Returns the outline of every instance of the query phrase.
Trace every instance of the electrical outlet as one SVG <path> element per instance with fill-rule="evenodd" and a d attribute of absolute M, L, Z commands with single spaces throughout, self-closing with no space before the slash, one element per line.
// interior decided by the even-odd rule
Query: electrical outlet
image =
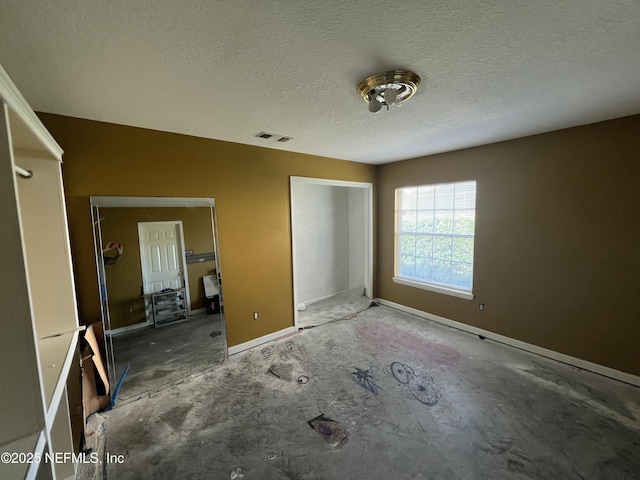
<path fill-rule="evenodd" d="M 259 316 L 258 310 L 257 312 L 256 310 L 253 314 L 253 318 L 254 320 L 258 320 Z"/>
<path fill-rule="evenodd" d="M 479 305 L 479 309 L 480 311 L 484 311 L 485 309 L 485 305 L 484 303 L 480 303 Z"/>

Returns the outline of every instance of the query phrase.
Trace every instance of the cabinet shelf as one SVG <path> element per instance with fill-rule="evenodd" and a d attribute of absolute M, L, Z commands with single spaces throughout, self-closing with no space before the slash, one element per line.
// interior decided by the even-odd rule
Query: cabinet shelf
<path fill-rule="evenodd" d="M 30 454 L 41 454 L 44 446 L 44 442 L 40 442 L 42 443 L 40 450 L 38 447 L 38 440 L 41 433 L 39 430 L 0 447 L 2 452 Z M 29 468 L 29 464 L 22 462 L 15 463 L 7 463 L 3 465 L 2 474 L 5 476 L 2 478 L 24 478 Z"/>
<path fill-rule="evenodd" d="M 69 332 L 66 332 L 59 335 L 45 338 L 38 340 L 38 346 L 40 361 L 40 367 L 42 374 L 46 405 L 46 412 L 47 424 L 51 424 L 66 384 L 67 377 L 72 363 L 80 329 Z"/>

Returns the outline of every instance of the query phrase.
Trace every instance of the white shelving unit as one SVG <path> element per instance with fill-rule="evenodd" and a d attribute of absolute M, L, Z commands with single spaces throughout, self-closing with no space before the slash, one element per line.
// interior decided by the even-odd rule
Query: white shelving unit
<path fill-rule="evenodd" d="M 175 323 L 187 320 L 186 297 L 185 288 L 180 288 L 167 291 L 159 292 L 151 294 L 154 323 L 156 328 L 166 325 Z"/>
<path fill-rule="evenodd" d="M 34 478 L 66 479 L 75 477 L 76 465 L 69 459 L 63 462 L 64 454 L 74 453 L 71 431 L 66 383 L 71 363 L 76 360 L 75 355 L 79 332 L 78 319 L 61 170 L 62 150 L 36 116 L 4 70 L 0 67 L 0 219 L 2 226 L 2 247 L 0 254 L 2 277 L 0 289 L 0 362 L 2 366 L 0 377 L 2 388 L 0 395 L 0 452 L 13 454 L 17 463 L 0 462 L 0 479 Z"/>

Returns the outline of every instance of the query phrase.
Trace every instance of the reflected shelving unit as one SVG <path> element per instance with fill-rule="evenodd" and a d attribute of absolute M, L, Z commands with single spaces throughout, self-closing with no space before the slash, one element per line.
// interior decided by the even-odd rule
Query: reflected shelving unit
<path fill-rule="evenodd" d="M 176 289 L 172 289 L 151 294 L 154 324 L 156 328 L 166 325 L 188 320 L 187 319 L 186 297 L 185 288 L 180 288 Z"/>

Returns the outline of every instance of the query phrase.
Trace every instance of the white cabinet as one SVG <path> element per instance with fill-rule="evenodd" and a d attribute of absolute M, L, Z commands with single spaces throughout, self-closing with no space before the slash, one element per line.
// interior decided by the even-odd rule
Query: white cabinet
<path fill-rule="evenodd" d="M 79 328 L 61 171 L 62 150 L 46 130 L 0 66 L 0 222 L 2 226 L 0 256 L 1 273 L 0 300 L 0 450 L 4 455 L 0 467 L 0 479 L 43 478 L 63 479 L 75 477 L 75 466 L 70 457 L 73 450 L 66 385 L 69 369 L 75 357 Z M 7 451 L 16 463 L 5 463 Z"/>

